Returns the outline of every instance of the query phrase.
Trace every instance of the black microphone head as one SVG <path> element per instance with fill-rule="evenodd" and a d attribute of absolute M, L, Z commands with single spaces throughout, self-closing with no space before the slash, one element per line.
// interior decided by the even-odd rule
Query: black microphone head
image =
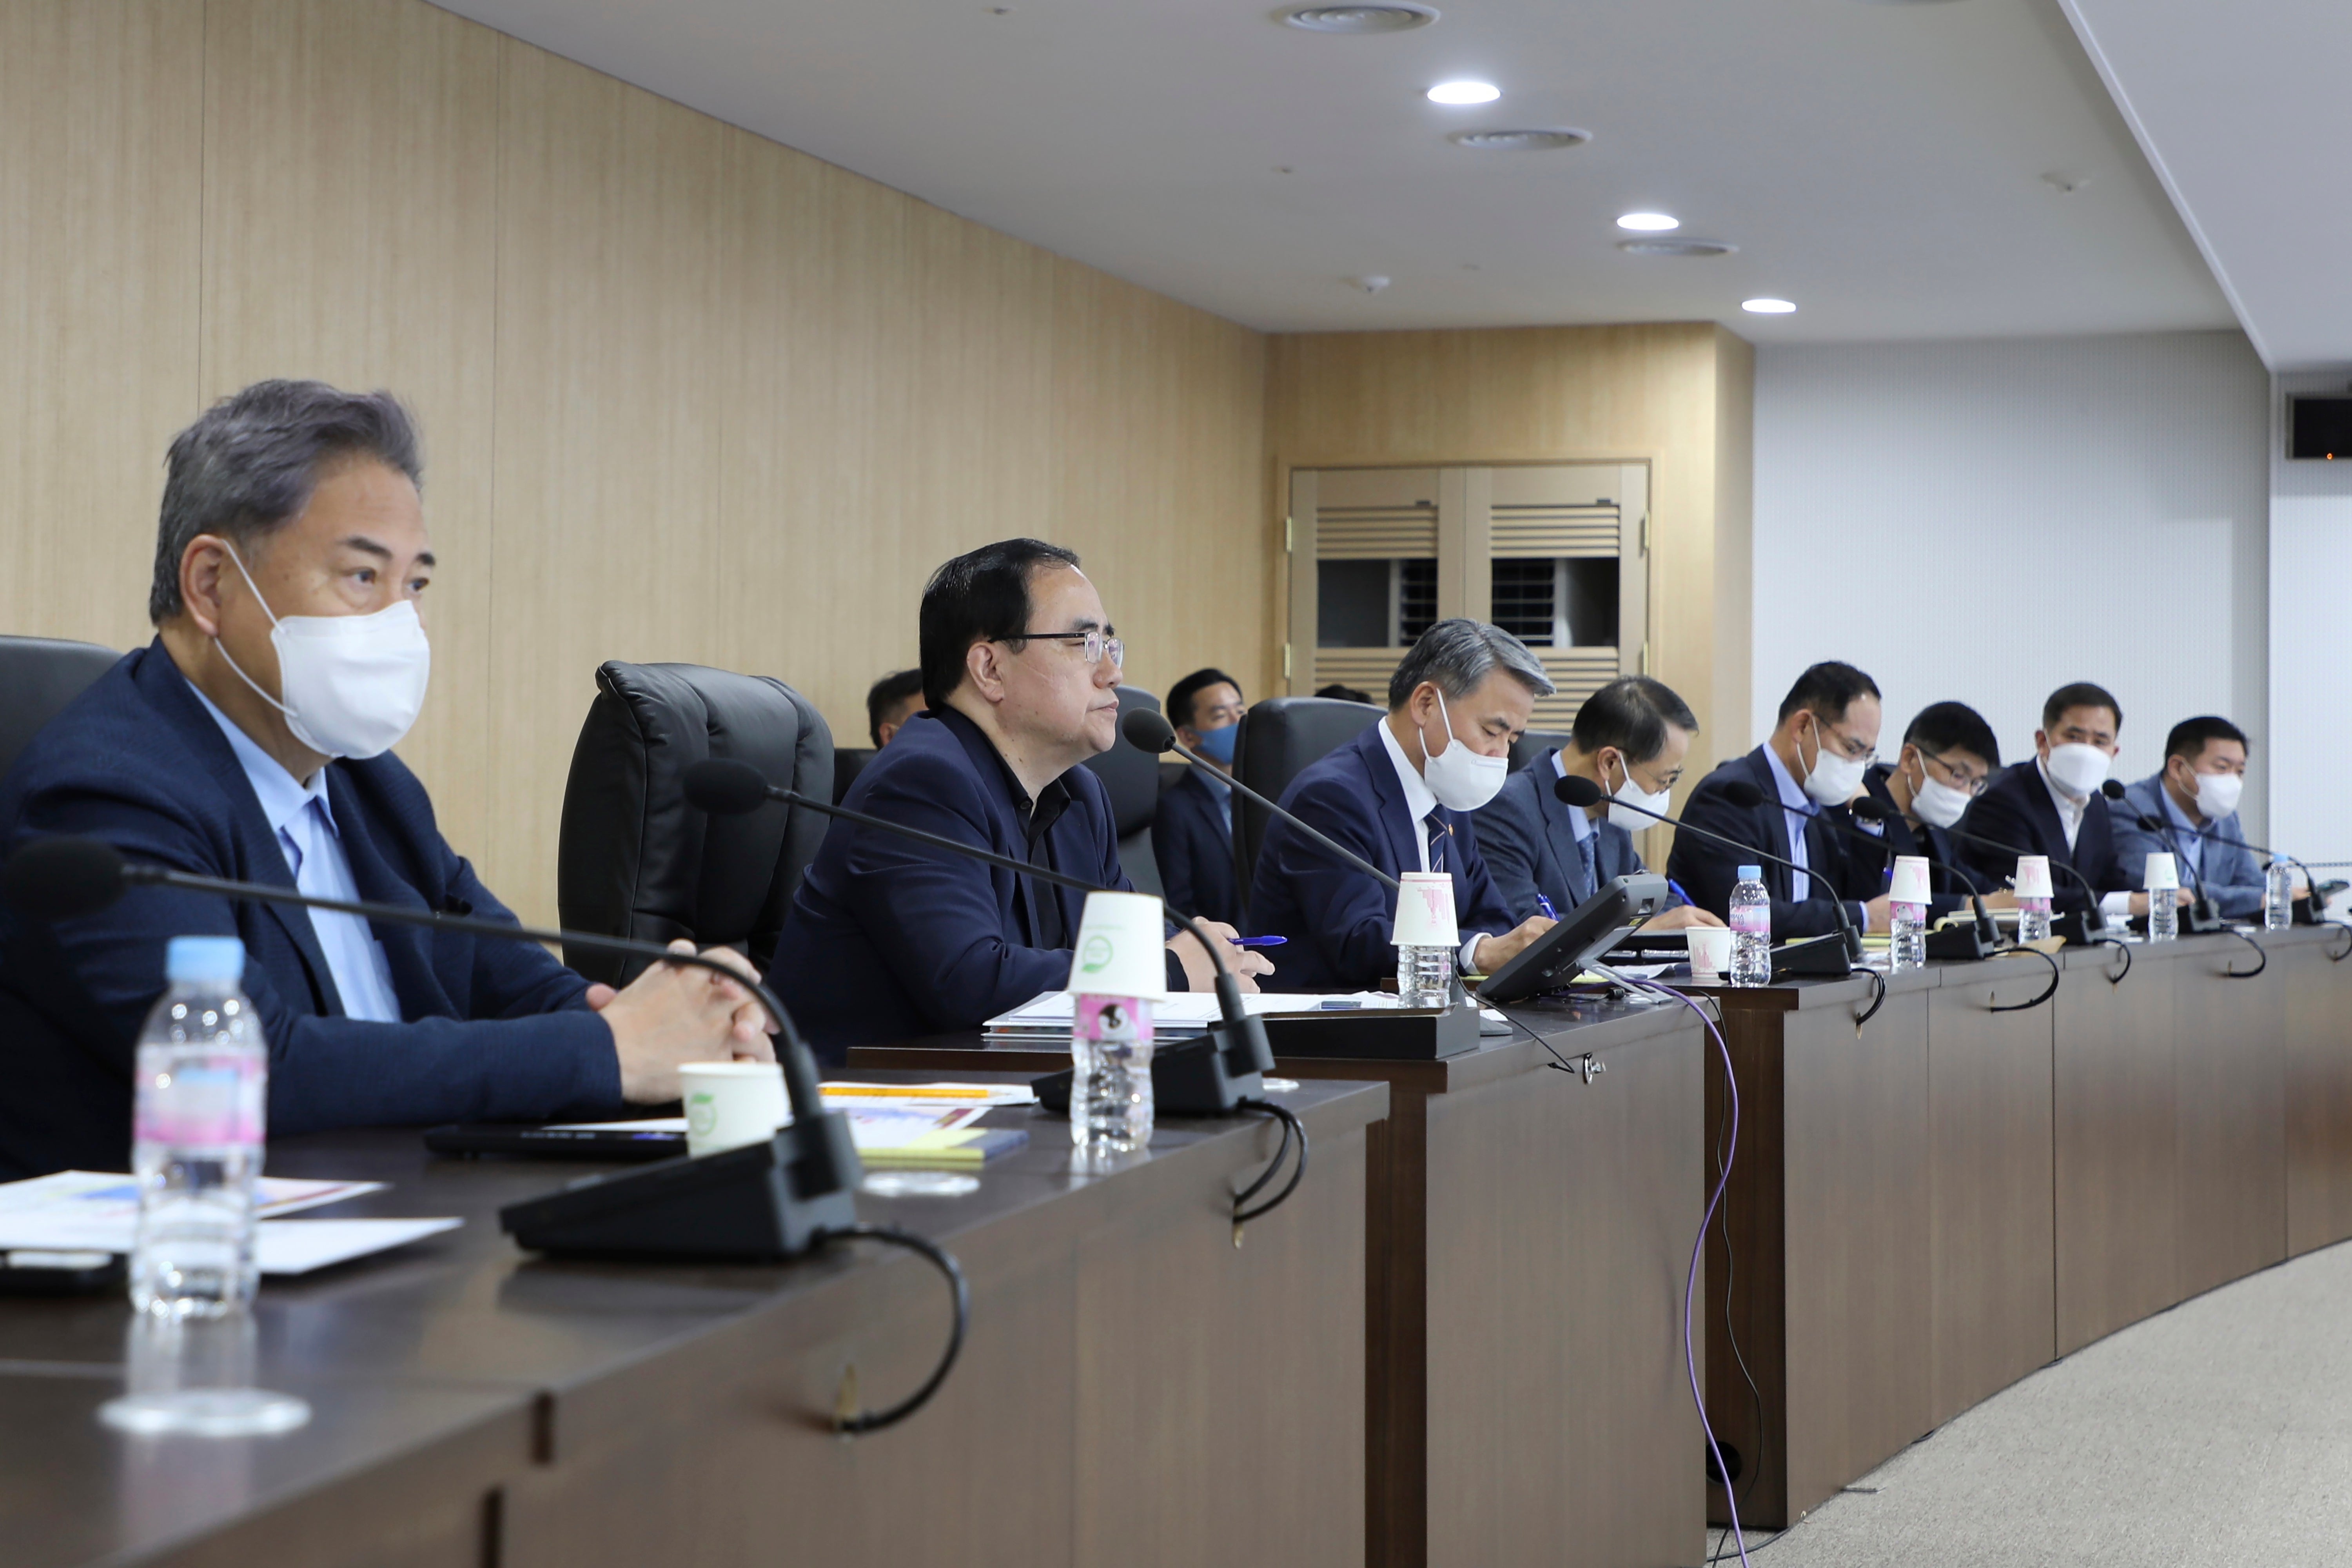
<path fill-rule="evenodd" d="M 1132 745 L 1148 753 L 1163 754 L 1173 749 L 1177 740 L 1173 727 L 1162 713 L 1150 709 L 1138 708 L 1129 710 L 1121 719 L 1119 727 L 1122 736 Z"/>
<path fill-rule="evenodd" d="M 1872 821 L 1887 821 L 1898 814 L 1890 805 L 1865 794 L 1849 802 L 1849 808 L 1854 816 Z"/>
<path fill-rule="evenodd" d="M 1724 799 L 1732 805 L 1745 809 L 1753 809 L 1766 804 L 1766 797 L 1760 790 L 1746 781 L 1734 779 L 1727 782 L 1720 792 Z"/>
<path fill-rule="evenodd" d="M 1562 776 L 1554 786 L 1555 796 L 1563 804 L 1575 807 L 1591 807 L 1607 798 L 1606 794 L 1594 780 L 1572 773 Z"/>
<path fill-rule="evenodd" d="M 2100 792 L 2106 799 L 2116 802 L 2121 802 L 2125 800 L 2126 794 L 2126 786 L 2116 780 L 2109 779 L 2104 782 L 2100 787 Z"/>
<path fill-rule="evenodd" d="M 58 836 L 34 840 L 11 857 L 0 875 L 0 894 L 14 911 L 41 921 L 65 920 L 95 913 L 115 904 L 127 887 L 124 857 L 112 845 L 95 839 Z"/>
<path fill-rule="evenodd" d="M 2136 816 L 2136 825 L 2141 831 L 2161 835 L 2166 831 L 2164 826 L 2156 816 L 2143 813 Z"/>
<path fill-rule="evenodd" d="M 684 795 L 689 805 L 709 814 L 721 816 L 745 815 L 756 810 L 769 800 L 771 787 L 765 776 L 752 764 L 735 759 L 709 758 L 688 765 L 683 775 Z"/>

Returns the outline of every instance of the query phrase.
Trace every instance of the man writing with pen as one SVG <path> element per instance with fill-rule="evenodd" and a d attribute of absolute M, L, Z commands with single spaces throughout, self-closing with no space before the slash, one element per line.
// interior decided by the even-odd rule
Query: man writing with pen
<path fill-rule="evenodd" d="M 1515 915 L 1557 918 L 1582 903 L 1612 878 L 1645 871 L 1632 835 L 1654 822 L 1633 806 L 1665 813 L 1698 723 L 1687 705 L 1663 681 L 1630 675 L 1606 684 L 1580 705 L 1568 743 L 1515 773 L 1473 821 L 1476 838 L 1499 896 Z M 1676 889 L 1676 902 L 1646 924 L 1647 931 L 1724 923 L 1718 917 L 1695 905 Z M 1607 798 L 1591 807 L 1570 806 L 1557 799 L 1554 784 L 1572 773 L 1594 781 Z"/>

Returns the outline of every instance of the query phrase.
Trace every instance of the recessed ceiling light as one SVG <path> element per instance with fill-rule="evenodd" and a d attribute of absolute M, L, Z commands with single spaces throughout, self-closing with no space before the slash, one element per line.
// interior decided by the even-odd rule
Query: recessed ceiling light
<path fill-rule="evenodd" d="M 1638 232 L 1660 232 L 1670 231 L 1679 227 L 1679 220 L 1668 215 L 1654 212 L 1633 212 L 1620 216 L 1616 221 L 1618 226 L 1622 229 Z"/>
<path fill-rule="evenodd" d="M 1398 32 L 1424 26 L 1437 20 L 1440 13 L 1432 6 L 1412 4 L 1384 4 L 1297 6 L 1277 14 L 1284 24 L 1300 29 L 1328 34 L 1363 35 Z"/>
<path fill-rule="evenodd" d="M 1618 247 L 1628 254 L 1664 257 L 1711 257 L 1735 253 L 1738 247 L 1730 243 L 1706 239 L 1673 237 L 1648 237 L 1621 241 Z"/>
<path fill-rule="evenodd" d="M 1447 139 L 1458 146 L 1476 150 L 1510 151 L 1535 151 L 1561 149 L 1582 145 L 1591 140 L 1591 132 L 1572 128 L 1553 129 L 1472 131 L 1454 133 Z"/>
<path fill-rule="evenodd" d="M 1455 80 L 1441 83 L 1429 89 L 1426 95 L 1431 101 L 1444 105 L 1474 105 L 1496 101 L 1500 96 L 1499 89 L 1490 83 L 1473 80 Z"/>
<path fill-rule="evenodd" d="M 1760 297 L 1743 300 L 1742 309 L 1751 313 L 1767 314 L 1780 314 L 1793 312 L 1797 308 L 1793 302 L 1779 298 Z"/>

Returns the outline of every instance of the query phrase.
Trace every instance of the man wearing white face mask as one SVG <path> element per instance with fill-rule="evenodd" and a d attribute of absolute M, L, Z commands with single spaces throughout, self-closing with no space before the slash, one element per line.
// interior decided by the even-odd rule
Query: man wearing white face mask
<path fill-rule="evenodd" d="M 1857 929 L 1885 931 L 1888 922 L 1885 881 L 1870 853 L 1821 819 L 1825 812 L 1843 810 L 1863 789 L 1865 771 L 1875 752 L 1882 721 L 1881 694 L 1870 677 L 1851 665 L 1829 660 L 1806 668 L 1781 701 L 1775 728 L 1760 747 L 1719 764 L 1692 793 L 1682 816 L 1692 825 L 1795 862 L 1797 872 L 1765 861 L 1760 869 L 1771 900 L 1771 933 L 1775 941 L 1822 935 L 1841 929 L 1833 900 L 1843 900 Z M 1702 908 L 1725 915 L 1745 854 L 1696 834 L 1677 834 L 1668 862 L 1668 873 Z M 1738 804 L 1735 785 L 1745 785 L 1757 804 Z"/>
<path fill-rule="evenodd" d="M 1407 654 L 1390 682 L 1389 712 L 1359 736 L 1302 771 L 1284 793 L 1282 805 L 1386 873 L 1447 871 L 1453 876 L 1457 928 L 1465 937 L 1459 961 L 1467 973 L 1492 973 L 1554 922 L 1538 915 L 1523 921 L 1501 901 L 1481 856 L 1468 815 L 1491 802 L 1507 775 L 1509 747 L 1528 724 L 1535 699 L 1554 689 L 1539 661 L 1517 637 L 1491 625 L 1454 617 L 1434 623 Z M 1393 892 L 1277 820 L 1270 826 L 1258 857 L 1248 910 L 1256 931 L 1290 939 L 1280 951 L 1284 986 L 1298 991 L 1349 991 L 1380 985 L 1396 973 Z"/>
<path fill-rule="evenodd" d="M 1958 825 L 1962 832 L 2069 865 L 2100 894 L 2101 910 L 2112 919 L 2146 914 L 2148 895 L 2135 889 L 2118 860 L 2109 805 L 2101 792 L 2119 746 L 2120 708 L 2111 692 L 2092 682 L 2074 682 L 2057 689 L 2044 702 L 2034 758 L 2000 771 Z M 2016 856 L 1965 838 L 1961 848 L 1989 885 L 2004 885 L 2016 871 Z M 2060 877 L 2053 885 L 2053 909 L 2063 911 L 2082 910 L 2087 900 L 2074 879 Z M 2177 900 L 2186 905 L 2193 895 L 2184 884 Z"/>
<path fill-rule="evenodd" d="M 1645 871 L 1632 836 L 1655 824 L 1632 806 L 1665 813 L 1698 722 L 1685 702 L 1664 683 L 1644 676 L 1626 676 L 1607 683 L 1581 704 L 1572 724 L 1570 742 L 1512 775 L 1493 802 L 1475 816 L 1479 847 L 1507 906 L 1520 916 L 1546 913 L 1564 916 L 1615 877 Z M 1594 781 L 1610 798 L 1592 807 L 1571 807 L 1557 799 L 1556 783 L 1572 773 Z M 1717 916 L 1678 900 L 1644 928 L 1659 931 L 1723 923 Z"/>
<path fill-rule="evenodd" d="M 9 851 L 44 834 L 86 835 L 185 872 L 496 919 L 507 912 L 441 837 L 423 786 L 388 750 L 406 734 L 424 700 L 431 659 L 416 603 L 435 568 L 419 498 L 417 440 L 407 414 L 389 394 L 351 395 L 314 383 L 267 382 L 216 405 L 173 442 L 149 607 L 157 640 L 127 656 L 29 742 L 0 790 L 0 840 Z M 137 889 L 103 913 L 50 925 L 11 920 L 0 926 L 0 1002 L 46 1024 L 12 1031 L 9 1094 L 0 1097 L 0 1173 L 123 1168 L 130 1137 L 131 1044 L 163 983 L 163 948 L 177 934 L 236 935 L 247 952 L 244 981 L 269 1047 L 268 1129 L 273 1135 L 349 1126 L 604 1114 L 676 1098 L 680 1062 L 773 1056 L 757 1005 L 732 981 L 657 964 L 623 992 L 587 984 L 537 945 L 370 925 L 359 917 L 255 905 L 165 889 Z"/>
<path fill-rule="evenodd" d="M 1966 901 L 1969 883 L 1949 868 L 1962 857 L 1949 831 L 2000 768 L 1998 742 L 1988 723 L 1974 709 L 1957 701 L 1943 701 L 1923 708 L 1907 727 L 1895 764 L 1875 764 L 1865 773 L 1864 790 L 1893 814 L 1882 819 L 1887 867 L 1895 857 L 1914 856 L 1928 858 L 1932 867 L 1930 920 L 1956 910 Z M 2014 897 L 2000 881 L 1988 882 L 1971 869 L 1983 888 L 1987 908 L 2014 908 Z"/>
<path fill-rule="evenodd" d="M 2126 808 L 2116 813 L 2114 823 L 2117 858 L 2124 877 L 2140 881 L 2145 855 L 2153 851 L 2177 854 L 2180 880 L 2192 888 L 2200 876 L 2204 890 L 2226 920 L 2258 917 L 2263 902 L 2264 877 L 2252 852 L 2240 842 L 2245 836 L 2237 814 L 2247 766 L 2248 742 L 2243 731 L 2225 718 L 2207 716 L 2182 721 L 2168 732 L 2162 770 L 2126 787 Z M 2150 832 L 2131 819 L 2142 814 L 2158 819 L 2168 832 Z"/>

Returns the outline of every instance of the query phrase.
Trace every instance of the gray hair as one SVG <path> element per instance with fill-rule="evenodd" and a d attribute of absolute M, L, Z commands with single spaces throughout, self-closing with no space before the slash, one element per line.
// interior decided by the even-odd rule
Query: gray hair
<path fill-rule="evenodd" d="M 421 485 L 419 446 L 414 419 L 389 391 L 352 395 L 315 381 L 272 380 L 257 383 L 215 405 L 174 438 L 169 450 L 150 605 L 150 620 L 159 625 L 184 610 L 179 582 L 180 563 L 191 541 L 205 533 L 228 539 L 243 554 L 305 509 L 321 472 L 331 460 L 354 454 L 374 458 Z"/>
<path fill-rule="evenodd" d="M 1424 632 L 1397 668 L 1388 687 L 1390 709 L 1402 709 L 1423 681 L 1434 681 L 1446 698 L 1459 700 L 1476 690 L 1499 665 L 1538 697 L 1552 695 L 1556 689 L 1539 660 L 1518 637 L 1495 625 L 1458 617 L 1438 620 Z"/>

